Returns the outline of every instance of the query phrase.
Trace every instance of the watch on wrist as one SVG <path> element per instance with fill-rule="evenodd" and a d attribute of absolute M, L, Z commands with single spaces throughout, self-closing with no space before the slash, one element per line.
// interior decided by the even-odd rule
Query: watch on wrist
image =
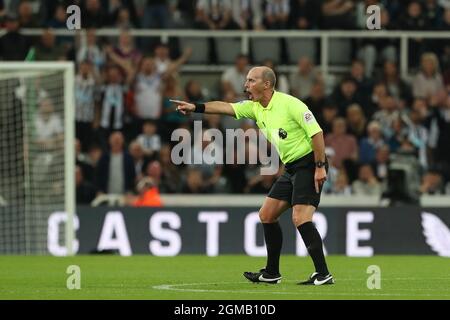
<path fill-rule="evenodd" d="M 325 167 L 326 163 L 326 162 L 321 161 L 317 161 L 316 163 L 315 161 L 315 165 L 317 168 L 321 168 Z"/>

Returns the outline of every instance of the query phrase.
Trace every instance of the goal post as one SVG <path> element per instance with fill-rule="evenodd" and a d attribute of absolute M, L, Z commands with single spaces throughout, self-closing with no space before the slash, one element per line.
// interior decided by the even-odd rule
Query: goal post
<path fill-rule="evenodd" d="M 75 233 L 73 222 L 75 214 L 75 122 L 74 118 L 75 110 L 74 83 L 75 71 L 73 62 L 0 62 L 0 254 L 48 254 L 48 219 L 53 212 L 65 212 L 65 227 L 60 237 L 66 250 L 60 255 L 72 255 L 74 251 L 73 244 Z"/>

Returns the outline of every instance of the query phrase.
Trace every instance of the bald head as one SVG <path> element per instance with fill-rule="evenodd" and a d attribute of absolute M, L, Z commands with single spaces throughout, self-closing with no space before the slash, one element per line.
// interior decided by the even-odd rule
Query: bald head
<path fill-rule="evenodd" d="M 258 67 L 254 67 L 252 70 L 256 71 L 258 75 L 259 76 L 260 76 L 263 82 L 269 81 L 270 85 L 270 88 L 274 88 L 276 84 L 276 77 L 274 72 L 271 68 L 264 66 L 260 66 Z"/>

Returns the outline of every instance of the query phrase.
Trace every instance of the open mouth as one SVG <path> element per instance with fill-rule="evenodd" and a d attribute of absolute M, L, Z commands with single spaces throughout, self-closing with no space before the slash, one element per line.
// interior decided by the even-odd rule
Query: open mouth
<path fill-rule="evenodd" d="M 245 91 L 245 93 L 246 93 L 249 100 L 252 100 L 253 98 L 252 94 L 248 91 Z"/>

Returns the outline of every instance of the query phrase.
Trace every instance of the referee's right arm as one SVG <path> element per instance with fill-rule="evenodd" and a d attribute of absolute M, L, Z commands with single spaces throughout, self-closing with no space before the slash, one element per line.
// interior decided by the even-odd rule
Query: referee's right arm
<path fill-rule="evenodd" d="M 177 100 L 170 100 L 178 105 L 177 106 L 176 110 L 181 113 L 186 115 L 192 112 L 212 114 L 221 114 L 230 116 L 235 117 L 235 112 L 231 104 L 226 102 L 219 101 L 215 101 L 203 103 L 198 103 L 194 104 L 183 101 Z"/>

